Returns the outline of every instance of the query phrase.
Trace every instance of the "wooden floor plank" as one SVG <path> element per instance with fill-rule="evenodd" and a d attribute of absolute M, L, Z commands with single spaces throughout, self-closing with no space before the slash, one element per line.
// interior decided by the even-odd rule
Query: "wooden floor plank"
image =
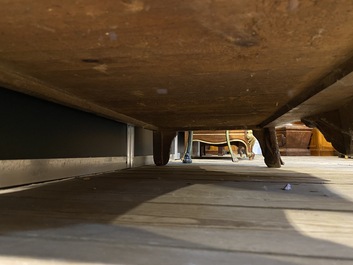
<path fill-rule="evenodd" d="M 0 191 L 0 264 L 41 264 L 49 261 L 55 264 L 216 264 L 351 264 L 353 260 L 353 181 L 352 161 L 328 158 L 300 159 L 287 157 L 286 169 L 267 169 L 259 158 L 252 161 L 253 171 L 249 161 L 241 161 L 237 164 L 224 160 L 197 160 L 191 165 L 183 165 L 179 162 L 173 162 L 162 168 L 150 166 L 100 175 L 28 186 Z M 289 183 L 293 186 L 288 192 L 282 188 Z"/>

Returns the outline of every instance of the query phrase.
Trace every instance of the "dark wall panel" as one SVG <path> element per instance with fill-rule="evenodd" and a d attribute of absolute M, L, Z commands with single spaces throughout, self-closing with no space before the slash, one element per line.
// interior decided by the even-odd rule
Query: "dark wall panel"
<path fill-rule="evenodd" d="M 153 132 L 142 128 L 136 127 L 135 130 L 135 134 L 134 155 L 137 156 L 141 156 L 152 155 L 153 153 Z"/>
<path fill-rule="evenodd" d="M 0 88 L 0 159 L 23 159 L 56 158 L 91 157 L 112 156 L 126 156 L 126 125 L 91 114 L 69 108 L 5 89 Z"/>

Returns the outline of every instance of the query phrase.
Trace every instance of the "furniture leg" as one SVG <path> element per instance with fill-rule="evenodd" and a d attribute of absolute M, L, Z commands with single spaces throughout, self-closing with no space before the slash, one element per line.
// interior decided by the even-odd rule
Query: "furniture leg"
<path fill-rule="evenodd" d="M 184 157 L 182 161 L 184 163 L 192 163 L 192 157 L 191 159 L 192 149 L 193 135 L 193 131 L 188 131 L 188 140 L 186 148 L 186 153 L 185 151 Z"/>
<path fill-rule="evenodd" d="M 233 150 L 232 149 L 231 142 L 230 144 L 229 130 L 226 130 L 226 139 L 230 154 L 233 162 L 237 162 L 238 160 L 234 154 Z"/>
<path fill-rule="evenodd" d="M 353 116 L 352 112 L 353 104 L 353 99 L 339 108 L 338 109 L 323 113 L 321 113 L 308 117 L 301 119 L 305 124 L 310 127 L 317 127 L 325 137 L 327 141 L 331 142 L 332 146 L 339 152 L 344 155 L 351 156 L 353 155 Z"/>
<path fill-rule="evenodd" d="M 277 141 L 275 129 L 274 127 L 270 127 L 268 128 L 263 128 L 258 130 L 254 130 L 253 132 L 255 136 L 258 140 L 263 154 L 265 163 L 268 167 L 273 168 L 280 168 L 284 163 L 281 158 Z"/>
<path fill-rule="evenodd" d="M 154 131 L 153 134 L 153 157 L 155 165 L 159 166 L 163 166 L 167 164 L 169 162 L 170 154 L 170 150 L 171 144 L 173 140 L 176 135 L 176 132 L 172 131 Z"/>

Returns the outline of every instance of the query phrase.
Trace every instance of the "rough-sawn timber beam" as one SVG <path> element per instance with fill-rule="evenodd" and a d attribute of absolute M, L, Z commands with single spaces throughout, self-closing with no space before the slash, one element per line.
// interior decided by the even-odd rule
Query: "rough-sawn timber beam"
<path fill-rule="evenodd" d="M 322 112 L 326 112 L 334 109 L 348 101 L 353 95 L 353 57 L 350 57 L 345 63 L 335 68 L 320 81 L 316 82 L 303 93 L 299 95 L 290 101 L 271 116 L 260 124 L 259 127 L 270 127 L 282 125 L 291 121 L 296 121 L 301 120 L 302 117 L 310 116 Z"/>

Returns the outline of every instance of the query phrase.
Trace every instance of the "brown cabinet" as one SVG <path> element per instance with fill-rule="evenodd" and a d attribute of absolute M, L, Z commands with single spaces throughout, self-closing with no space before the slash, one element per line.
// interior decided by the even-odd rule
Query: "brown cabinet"
<path fill-rule="evenodd" d="M 299 122 L 289 123 L 284 126 L 276 128 L 276 133 L 280 151 L 281 155 L 286 156 L 309 156 L 310 152 L 309 145 L 312 133 L 312 129 Z"/>

